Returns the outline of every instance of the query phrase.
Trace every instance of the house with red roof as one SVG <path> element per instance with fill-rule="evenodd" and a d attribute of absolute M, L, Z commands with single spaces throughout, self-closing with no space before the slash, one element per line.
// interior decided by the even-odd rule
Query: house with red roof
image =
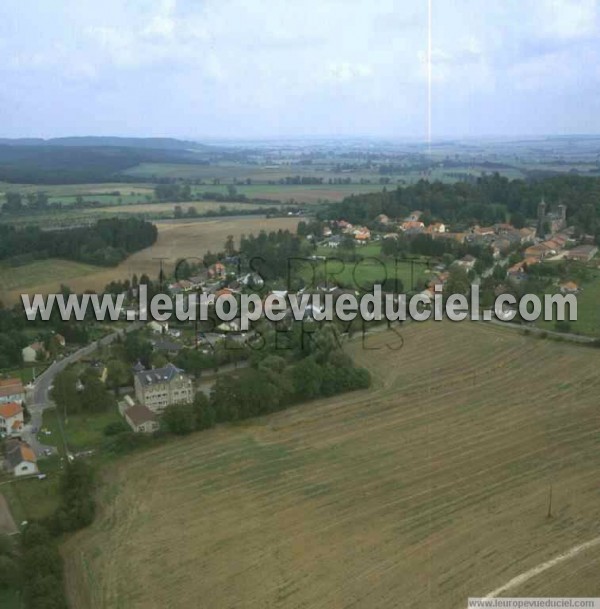
<path fill-rule="evenodd" d="M 21 380 L 17 378 L 8 378 L 4 379 L 0 379 L 0 404 L 11 402 L 15 402 L 21 404 L 25 398 L 25 391 Z"/>
<path fill-rule="evenodd" d="M 24 425 L 24 412 L 21 404 L 14 402 L 8 402 L 0 405 L 0 433 L 6 436 L 19 435 Z"/>

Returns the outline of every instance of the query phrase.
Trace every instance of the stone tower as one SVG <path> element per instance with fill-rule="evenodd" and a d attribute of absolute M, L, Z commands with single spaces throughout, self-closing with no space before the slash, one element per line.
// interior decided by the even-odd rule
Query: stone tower
<path fill-rule="evenodd" d="M 537 232 L 538 236 L 542 236 L 544 229 L 544 225 L 546 221 L 547 209 L 546 203 L 543 197 L 538 205 L 537 212 L 537 221 L 538 219 L 537 228 Z"/>
<path fill-rule="evenodd" d="M 560 228 L 562 229 L 566 228 L 567 224 L 566 213 L 567 215 L 567 209 L 566 205 L 562 204 L 560 204 L 557 209 L 558 211 L 558 215 L 560 223 Z"/>

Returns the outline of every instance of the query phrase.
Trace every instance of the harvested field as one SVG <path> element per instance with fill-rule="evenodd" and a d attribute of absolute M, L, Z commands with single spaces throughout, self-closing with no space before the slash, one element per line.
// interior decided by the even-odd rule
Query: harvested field
<path fill-rule="evenodd" d="M 241 235 L 282 229 L 295 231 L 299 221 L 298 218 L 245 218 L 234 217 L 210 220 L 157 223 L 159 234 L 157 241 L 153 246 L 134 254 L 115 268 L 91 267 L 85 264 L 81 274 L 57 275 L 51 268 L 53 264 L 58 264 L 60 269 L 66 264 L 72 270 L 76 268 L 76 263 L 48 260 L 42 262 L 50 267 L 52 280 L 41 280 L 38 272 L 30 273 L 27 265 L 18 268 L 20 278 L 18 288 L 8 288 L 0 286 L 0 299 L 7 303 L 13 303 L 20 299 L 20 294 L 25 291 L 31 294 L 57 292 L 61 283 L 67 283 L 74 291 L 81 292 L 91 290 L 101 291 L 111 281 L 129 278 L 134 274 L 140 275 L 145 273 L 154 278 L 158 276 L 161 258 L 166 272 L 170 272 L 174 267 L 177 260 L 186 257 L 201 257 L 209 250 L 214 252 L 221 251 L 228 235 L 233 235 L 237 241 Z M 38 265 L 38 261 L 31 264 Z"/>
<path fill-rule="evenodd" d="M 101 494 L 101 510 L 96 522 L 64 545 L 68 586 L 73 606 L 99 608 L 224 607 L 306 609 L 386 609 L 391 608 L 465 609 L 467 597 L 482 595 L 580 543 L 600 535 L 600 412 L 598 406 L 600 350 L 530 338 L 508 330 L 479 323 L 433 323 L 408 325 L 400 340 L 387 331 L 347 346 L 357 361 L 371 369 L 375 380 L 373 389 L 317 401 L 238 426 L 223 426 L 126 458 L 110 471 Z M 600 584 L 581 556 L 571 567 L 568 579 L 553 579 L 552 592 L 559 596 L 577 592 L 600 597 Z M 528 582 L 528 594 L 547 595 L 549 579 Z M 554 485 L 553 518 L 547 518 L 549 485 Z"/>

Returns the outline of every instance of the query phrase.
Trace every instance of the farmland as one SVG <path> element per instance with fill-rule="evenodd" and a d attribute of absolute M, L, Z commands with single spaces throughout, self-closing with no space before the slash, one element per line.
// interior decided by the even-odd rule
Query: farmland
<path fill-rule="evenodd" d="M 172 271 L 178 259 L 185 258 L 201 257 L 209 250 L 214 252 L 221 251 L 228 235 L 233 235 L 237 241 L 241 235 L 281 229 L 295 231 L 299 218 L 279 218 L 269 219 L 255 218 L 224 218 L 211 220 L 158 223 L 158 240 L 153 246 L 136 253 L 114 268 L 95 267 L 66 261 L 46 260 L 33 262 L 14 269 L 4 267 L 0 268 L 0 280 L 3 285 L 13 286 L 0 290 L 0 299 L 7 303 L 15 302 L 19 299 L 21 292 L 38 293 L 46 293 L 57 292 L 61 284 L 67 284 L 76 292 L 91 290 L 101 291 L 111 281 L 130 278 L 135 274 L 139 276 L 144 273 L 154 278 L 158 276 L 161 258 L 166 272 Z"/>
<path fill-rule="evenodd" d="M 224 426 L 132 456 L 111 467 L 99 496 L 102 510 L 93 525 L 65 542 L 67 586 L 74 606 L 149 608 L 205 606 L 209 607 L 402 608 L 464 609 L 467 597 L 482 595 L 520 574 L 600 534 L 600 449 L 598 407 L 600 350 L 529 338 L 505 329 L 471 323 L 412 324 L 402 331 L 402 339 L 387 331 L 346 346 L 357 362 L 370 368 L 375 380 L 372 389 L 304 405 L 238 426 Z M 546 595 L 549 589 L 559 597 L 573 594 L 600 595 L 600 582 L 582 555 L 527 584 L 527 594 Z M 553 488 L 552 517 L 547 518 L 549 486 Z M 589 554 L 597 566 L 598 549 Z"/>

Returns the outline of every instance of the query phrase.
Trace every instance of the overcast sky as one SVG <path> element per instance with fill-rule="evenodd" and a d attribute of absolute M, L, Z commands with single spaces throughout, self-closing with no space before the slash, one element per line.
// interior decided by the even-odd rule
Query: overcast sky
<path fill-rule="evenodd" d="M 0 136 L 116 135 L 237 138 L 327 135 L 363 135 L 425 138 L 427 126 L 427 0 L 0 0 Z M 433 0 L 433 137 L 530 134 L 600 133 L 600 53 L 598 0 Z"/>

